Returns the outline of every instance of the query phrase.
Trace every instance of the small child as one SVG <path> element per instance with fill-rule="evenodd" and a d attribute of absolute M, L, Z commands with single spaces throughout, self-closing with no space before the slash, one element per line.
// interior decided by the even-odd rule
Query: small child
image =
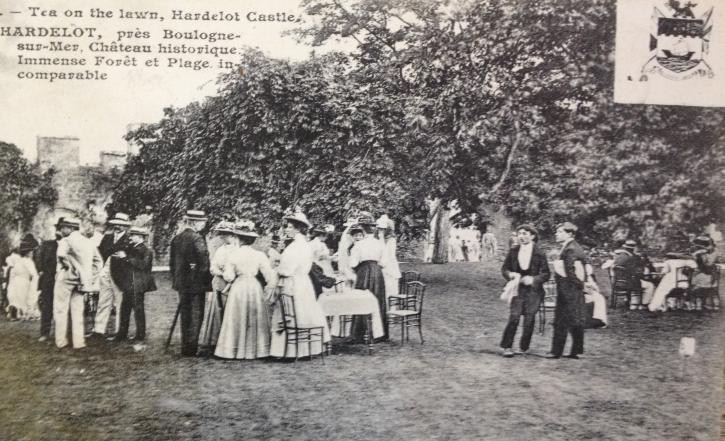
<path fill-rule="evenodd" d="M 131 277 L 121 287 L 123 294 L 121 309 L 120 327 L 115 339 L 117 341 L 124 341 L 127 337 L 132 309 L 133 310 L 136 328 L 134 350 L 139 351 L 145 349 L 146 329 L 144 301 L 146 292 L 153 291 L 157 289 L 152 272 L 153 253 L 144 243 L 146 237 L 149 233 L 145 228 L 133 227 L 129 231 L 129 238 L 131 245 L 124 257 L 131 268 Z"/>

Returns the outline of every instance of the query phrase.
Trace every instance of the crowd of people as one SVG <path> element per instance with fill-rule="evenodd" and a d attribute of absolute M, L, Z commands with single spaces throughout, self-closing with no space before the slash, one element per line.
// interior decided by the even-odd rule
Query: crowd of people
<path fill-rule="evenodd" d="M 397 295 L 401 275 L 396 255 L 395 223 L 385 214 L 376 220 L 367 212 L 346 221 L 338 243 L 330 249 L 334 225 L 312 225 L 303 213 L 296 212 L 283 217 L 283 237 L 271 235 L 271 245 L 265 253 L 253 247 L 259 236 L 252 221 L 222 221 L 210 230 L 219 245 L 210 249 L 203 235 L 208 219 L 203 211 L 189 210 L 170 246 L 170 271 L 173 289 L 179 293 L 178 312 L 181 331 L 181 352 L 182 356 L 213 355 L 225 359 L 244 359 L 302 357 L 320 354 L 331 339 L 327 318 L 316 300 L 323 291 L 341 287 L 371 291 L 378 303 L 384 329 L 383 341 L 388 339 L 387 314 L 388 297 Z M 54 322 L 56 347 L 85 348 L 88 341 L 131 342 L 137 352 L 146 348 L 145 294 L 157 288 L 152 271 L 153 253 L 146 243 L 149 231 L 132 225 L 128 215 L 119 212 L 108 221 L 105 235 L 98 237 L 92 224 L 72 218 L 60 218 L 55 226 L 57 238 L 40 243 L 27 234 L 6 261 L 7 313 L 10 320 L 40 320 L 40 341 L 50 340 Z M 538 232 L 532 224 L 522 224 L 512 233 L 509 250 L 500 269 L 507 283 L 502 298 L 509 302 L 509 315 L 500 344 L 505 358 L 528 352 L 539 312 L 546 297 L 554 298 L 554 331 L 549 358 L 562 358 L 568 334 L 573 338 L 568 358 L 579 359 L 584 351 L 584 327 L 607 327 L 607 299 L 601 293 L 588 255 L 575 239 L 577 227 L 568 221 L 557 227 L 555 237 L 561 248 L 545 254 L 538 243 Z M 712 239 L 705 236 L 694 238 L 691 256 L 671 253 L 657 266 L 630 239 L 624 242 L 601 267 L 609 272 L 615 289 L 629 292 L 627 307 L 661 312 L 681 306 L 694 310 L 719 309 L 717 260 Z M 323 330 L 320 340 L 311 346 L 290 347 L 279 297 L 291 296 L 299 327 L 318 327 Z M 363 317 L 354 317 L 348 331 L 350 343 L 362 343 L 367 329 Z M 479 253 L 494 257 L 496 252 L 495 238 L 489 230 L 481 237 Z M 86 334 L 86 305 L 91 295 L 97 294 L 90 333 Z M 473 249 L 454 239 L 454 249 L 460 244 L 461 260 L 466 260 Z M 513 343 L 523 315 L 523 326 L 518 348 Z M 134 338 L 128 338 L 132 314 L 135 325 Z M 109 323 L 115 308 L 115 323 Z"/>
<path fill-rule="evenodd" d="M 572 334 L 572 345 L 568 358 L 580 359 L 584 351 L 584 327 L 607 327 L 607 298 L 601 293 L 589 257 L 582 246 L 575 241 L 576 226 L 567 222 L 556 227 L 556 241 L 562 243 L 562 248 L 545 255 L 537 243 L 538 233 L 531 224 L 523 224 L 513 232 L 509 251 L 500 270 L 507 282 L 501 297 L 509 303 L 509 316 L 500 344 L 504 358 L 524 354 L 529 350 L 537 315 L 547 294 L 552 300 L 554 305 L 554 331 L 551 350 L 545 357 L 557 359 L 563 355 L 567 334 Z M 637 242 L 629 239 L 611 253 L 611 257 L 601 267 L 609 273 L 611 284 L 610 298 L 619 292 L 627 294 L 627 307 L 632 310 L 665 311 L 680 308 L 694 310 L 719 309 L 719 270 L 714 241 L 705 235 L 693 239 L 691 254 L 668 253 L 661 264 L 656 265 L 644 254 L 639 252 Z M 523 315 L 523 329 L 518 348 L 514 349 L 514 339 Z M 553 271 L 555 283 L 548 282 Z M 590 302 L 592 306 L 590 315 L 586 307 Z M 547 285 L 553 293 L 545 293 Z"/>
<path fill-rule="evenodd" d="M 719 272 L 717 265 L 718 258 L 714 241 L 709 236 L 703 235 L 692 239 L 690 253 L 666 252 L 663 262 L 655 265 L 646 254 L 640 252 L 637 242 L 628 240 L 612 253 L 612 257 L 603 264 L 602 268 L 608 270 L 616 284 L 615 288 L 630 292 L 629 308 L 647 310 L 654 312 L 677 309 L 698 310 L 719 310 L 719 298 L 713 291 L 717 289 Z"/>
<path fill-rule="evenodd" d="M 320 354 L 331 339 L 327 319 L 316 299 L 326 289 L 346 287 L 370 291 L 377 299 L 385 333 L 378 341 L 387 341 L 387 297 L 397 294 L 399 274 L 393 221 L 385 214 L 376 220 L 367 212 L 346 221 L 336 254 L 326 245 L 334 227 L 330 225 L 313 226 L 302 212 L 296 212 L 283 218 L 284 238 L 274 235 L 266 253 L 252 247 L 259 236 L 252 221 L 222 221 L 210 230 L 221 245 L 210 251 L 205 237 L 201 234 L 209 220 L 203 211 L 188 210 L 179 231 L 171 241 L 169 259 L 172 288 L 178 292 L 182 356 L 213 355 L 225 359 L 244 359 L 302 357 Z M 137 351 L 146 349 L 145 293 L 157 290 L 152 270 L 153 253 L 145 243 L 149 231 L 132 225 L 127 215 L 118 212 L 107 223 L 107 230 L 100 241 L 94 238 L 94 226 L 73 218 L 60 218 L 56 225 L 56 238 L 39 244 L 30 235 L 24 238 L 17 251 L 8 258 L 8 314 L 19 319 L 32 316 L 31 304 L 40 304 L 40 341 L 48 341 L 55 323 L 54 341 L 57 347 L 85 348 L 89 342 L 130 342 Z M 292 296 L 297 327 L 322 327 L 322 338 L 308 349 L 306 345 L 296 346 L 286 335 L 280 296 Z M 364 321 L 354 316 L 348 341 L 362 343 L 367 329 Z M 86 334 L 85 312 L 89 297 L 98 294 L 91 333 Z M 131 314 L 135 323 L 135 335 L 130 339 Z M 109 323 L 114 307 L 117 313 L 115 323 Z M 33 292 L 40 293 L 37 302 L 31 298 Z"/>

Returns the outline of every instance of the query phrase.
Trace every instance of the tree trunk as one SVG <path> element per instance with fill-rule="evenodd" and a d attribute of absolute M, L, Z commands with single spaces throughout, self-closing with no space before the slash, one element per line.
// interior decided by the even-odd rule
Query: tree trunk
<path fill-rule="evenodd" d="M 438 264 L 448 263 L 448 244 L 450 233 L 450 211 L 447 206 L 447 204 L 441 201 L 439 204 L 434 220 L 435 229 L 433 233 L 434 243 L 432 262 Z"/>

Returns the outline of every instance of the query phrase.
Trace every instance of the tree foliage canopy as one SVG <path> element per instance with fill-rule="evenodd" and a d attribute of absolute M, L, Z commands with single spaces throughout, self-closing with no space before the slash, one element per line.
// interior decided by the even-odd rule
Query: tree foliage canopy
<path fill-rule="evenodd" d="M 648 218 L 663 229 L 688 228 L 723 217 L 724 114 L 721 110 L 660 106 L 620 105 L 612 102 L 615 6 L 611 1 L 537 0 L 441 1 L 397 0 L 303 0 L 303 7 L 316 23 L 295 31 L 298 38 L 318 46 L 332 39 L 352 39 L 356 46 L 350 54 L 333 53 L 294 63 L 273 59 L 251 49 L 242 56 L 239 69 L 220 77 L 218 95 L 180 109 L 167 109 L 163 119 L 127 135 L 144 148 L 130 161 L 113 207 L 139 213 L 145 205 L 153 206 L 165 230 L 191 205 L 209 211 L 214 218 L 246 216 L 271 227 L 287 209 L 302 207 L 315 222 L 339 223 L 355 207 L 388 214 L 407 225 L 426 224 L 427 201 L 455 202 L 463 214 L 482 213 L 481 206 L 503 208 L 517 221 L 533 221 L 546 230 L 563 218 L 577 222 L 586 234 L 607 239 L 617 228 L 628 228 L 636 237 Z"/>
<path fill-rule="evenodd" d="M 52 206 L 57 199 L 57 193 L 52 185 L 53 169 L 42 172 L 33 164 L 26 160 L 19 148 L 14 145 L 0 141 L 0 182 L 3 182 L 3 189 L 0 193 L 0 254 L 5 255 L 8 251 L 8 239 L 10 231 L 25 230 L 29 228 L 41 204 Z"/>

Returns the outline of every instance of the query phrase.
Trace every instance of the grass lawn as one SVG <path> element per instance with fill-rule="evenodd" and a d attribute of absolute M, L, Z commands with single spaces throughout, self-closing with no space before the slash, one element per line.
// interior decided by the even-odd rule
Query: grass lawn
<path fill-rule="evenodd" d="M 723 363 L 721 313 L 676 312 L 655 318 L 641 312 L 610 311 L 610 328 L 585 332 L 586 358 L 551 360 L 539 357 L 549 350 L 552 331 L 548 325 L 544 336 L 535 333 L 531 356 L 503 359 L 497 346 L 506 321 L 507 306 L 497 298 L 503 284 L 496 263 L 462 263 L 443 265 L 417 264 L 403 267 L 420 271 L 427 286 L 424 315 L 425 344 L 421 346 L 414 331 L 410 343 L 400 347 L 398 329 L 392 330 L 392 343 L 378 344 L 370 357 L 363 346 L 342 346 L 322 364 L 320 360 L 285 363 L 270 361 L 231 362 L 212 359 L 179 359 L 177 343 L 167 355 L 161 349 L 177 303 L 166 277 L 159 277 L 160 291 L 147 295 L 150 348 L 137 354 L 127 345 L 104 345 L 78 353 L 37 342 L 38 323 L 0 322 L 0 440 L 244 440 L 255 439 L 346 440 L 647 440 L 718 440 Z M 679 339 L 685 335 L 697 338 L 697 353 L 690 362 L 686 379 L 680 379 Z"/>

